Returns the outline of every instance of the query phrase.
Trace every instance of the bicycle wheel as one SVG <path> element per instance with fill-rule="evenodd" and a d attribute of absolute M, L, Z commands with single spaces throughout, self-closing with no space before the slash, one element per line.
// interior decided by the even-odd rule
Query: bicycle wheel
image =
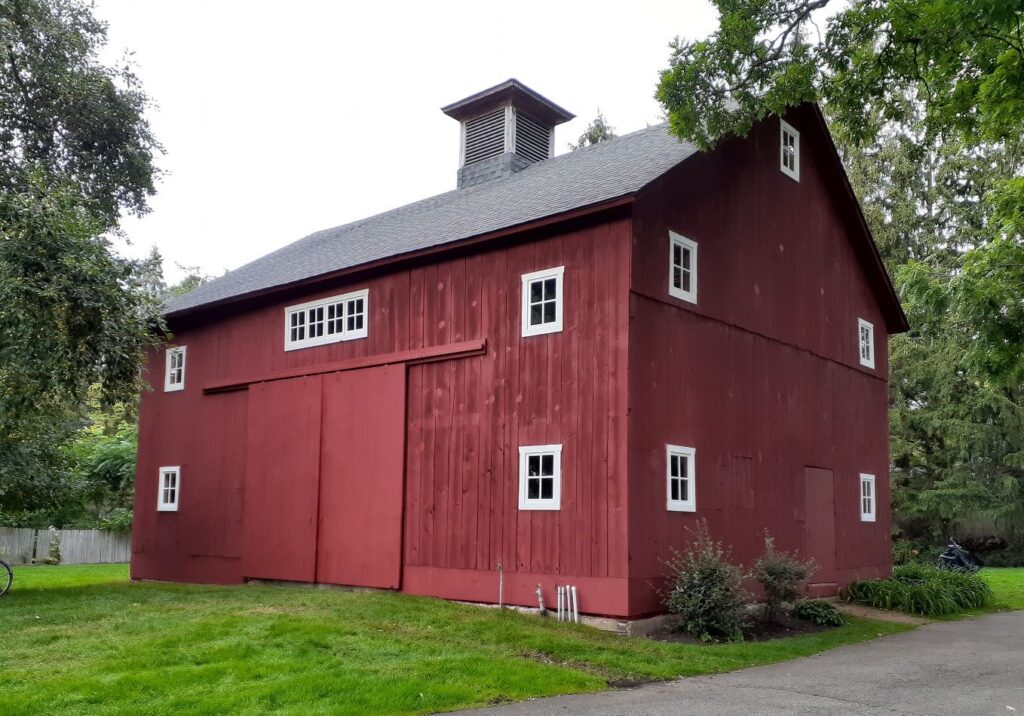
<path fill-rule="evenodd" d="M 8 592 L 13 582 L 13 572 L 8 564 L 0 560 L 0 596 L 2 596 Z"/>

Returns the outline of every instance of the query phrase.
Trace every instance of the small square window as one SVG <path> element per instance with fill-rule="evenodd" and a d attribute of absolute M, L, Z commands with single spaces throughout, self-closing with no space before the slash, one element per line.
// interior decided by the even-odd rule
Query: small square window
<path fill-rule="evenodd" d="M 527 336 L 547 334 L 561 331 L 563 326 L 563 288 L 564 266 L 522 275 L 522 336 Z"/>
<path fill-rule="evenodd" d="M 561 445 L 548 445 L 544 446 L 520 446 L 520 477 L 519 510 L 560 510 L 560 465 Z"/>
<path fill-rule="evenodd" d="M 681 511 L 692 512 L 696 511 L 695 492 L 695 449 L 690 447 L 671 445 L 666 445 L 667 508 L 670 511 Z"/>
<path fill-rule="evenodd" d="M 180 490 L 180 467 L 175 466 L 173 467 L 159 467 L 158 499 L 158 511 L 177 511 L 178 509 Z"/>
<path fill-rule="evenodd" d="M 800 166 L 800 141 L 799 132 L 785 121 L 780 120 L 780 168 L 783 173 L 799 182 Z"/>
<path fill-rule="evenodd" d="M 670 230 L 670 247 L 669 292 L 671 296 L 693 303 L 697 303 L 697 243 Z"/>
<path fill-rule="evenodd" d="M 872 522 L 876 521 L 876 507 L 875 476 L 871 474 L 860 473 L 860 519 L 864 522 Z"/>
<path fill-rule="evenodd" d="M 866 367 L 874 369 L 875 365 L 875 359 L 873 329 L 873 324 L 863 319 L 858 319 L 858 334 L 859 356 L 860 364 Z"/>
<path fill-rule="evenodd" d="M 357 292 L 336 296 L 286 308 L 285 339 L 285 350 L 291 350 L 367 337 L 367 319 L 368 289 Z"/>
<path fill-rule="evenodd" d="M 167 348 L 165 355 L 165 392 L 177 391 L 184 390 L 185 384 L 186 346 L 181 346 L 173 348 Z"/>

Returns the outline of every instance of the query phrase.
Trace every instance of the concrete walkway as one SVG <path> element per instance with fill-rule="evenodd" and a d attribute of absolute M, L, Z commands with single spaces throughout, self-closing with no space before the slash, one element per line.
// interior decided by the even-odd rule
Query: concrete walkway
<path fill-rule="evenodd" d="M 846 646 L 803 659 L 719 675 L 690 678 L 614 692 L 546 699 L 488 709 L 484 714 L 507 715 L 581 714 L 596 715 L 693 715 L 832 714 L 995 715 L 1024 714 L 1024 612 L 1008 612 L 963 621 L 929 624 L 912 631 L 860 644 Z"/>

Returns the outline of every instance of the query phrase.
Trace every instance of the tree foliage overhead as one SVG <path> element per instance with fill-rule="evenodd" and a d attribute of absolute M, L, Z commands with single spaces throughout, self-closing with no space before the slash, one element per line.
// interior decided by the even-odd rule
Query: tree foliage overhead
<path fill-rule="evenodd" d="M 580 136 L 575 144 L 570 142 L 569 147 L 572 152 L 573 151 L 609 140 L 616 138 L 614 128 L 607 121 L 603 114 L 598 110 L 597 116 L 591 122 Z"/>
<path fill-rule="evenodd" d="M 144 214 L 156 174 L 152 155 L 159 150 L 143 114 L 147 101 L 130 69 L 105 67 L 96 56 L 105 41 L 106 27 L 92 15 L 90 5 L 79 0 L 8 0 L 0 4 L 0 508 L 48 502 L 58 490 L 66 464 L 59 449 L 80 428 L 89 388 L 98 385 L 102 404 L 134 400 L 140 387 L 140 370 L 145 350 L 160 329 L 159 300 L 152 287 L 159 283 L 159 267 L 153 260 L 131 261 L 114 254 L 107 236 L 117 232 L 121 212 Z"/>
<path fill-rule="evenodd" d="M 672 130 L 706 148 L 728 134 L 744 135 L 757 120 L 805 101 L 824 100 L 834 122 L 842 126 L 858 146 L 872 139 L 877 128 L 864 113 L 865 104 L 901 119 L 908 86 L 918 89 L 925 108 L 925 128 L 929 132 L 998 141 L 1019 136 L 1024 116 L 1024 37 L 1021 4 L 1002 0 L 855 0 L 844 4 L 834 0 L 713 0 L 720 13 L 720 29 L 708 39 L 691 42 L 674 40 L 669 68 L 663 71 L 656 95 L 668 110 Z M 820 11 L 842 5 L 839 11 L 826 19 L 819 18 Z"/>

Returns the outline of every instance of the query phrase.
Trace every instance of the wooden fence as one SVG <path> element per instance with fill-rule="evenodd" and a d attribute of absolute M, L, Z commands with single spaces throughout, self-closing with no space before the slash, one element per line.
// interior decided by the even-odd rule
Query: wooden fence
<path fill-rule="evenodd" d="M 16 565 L 42 563 L 51 557 L 54 540 L 58 542 L 61 564 L 106 563 L 130 562 L 130 534 L 93 530 L 44 530 L 13 528 L 0 528 L 0 559 Z"/>

